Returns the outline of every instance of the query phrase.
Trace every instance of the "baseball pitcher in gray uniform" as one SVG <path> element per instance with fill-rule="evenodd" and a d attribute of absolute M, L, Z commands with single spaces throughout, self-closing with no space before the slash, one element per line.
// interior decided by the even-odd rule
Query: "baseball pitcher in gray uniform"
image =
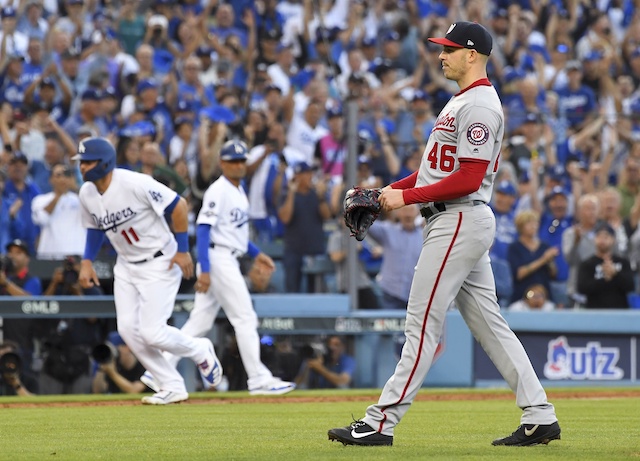
<path fill-rule="evenodd" d="M 449 305 L 454 301 L 469 328 L 516 395 L 516 402 L 523 412 L 520 425 L 511 435 L 492 441 L 493 445 L 523 446 L 544 443 L 561 438 L 554 406 L 549 402 L 522 345 L 500 313 L 488 251 L 495 235 L 495 217 L 488 206 L 499 161 L 504 125 L 504 117 L 499 97 L 487 77 L 486 66 L 492 47 L 492 38 L 486 29 L 477 23 L 458 22 L 451 25 L 445 37 L 428 39 L 444 46 L 439 56 L 445 77 L 458 83 L 461 91 L 453 96 L 440 113 L 427 143 L 419 170 L 413 174 L 384 188 L 379 199 L 385 209 L 390 210 L 418 203 L 426 220 L 423 248 L 416 267 L 408 303 L 405 330 L 406 341 L 393 376 L 388 380 L 377 403 L 368 407 L 364 417 L 349 426 L 328 430 L 329 439 L 352 445 L 392 445 L 394 429 L 406 412 L 420 389 L 431 365 Z"/>

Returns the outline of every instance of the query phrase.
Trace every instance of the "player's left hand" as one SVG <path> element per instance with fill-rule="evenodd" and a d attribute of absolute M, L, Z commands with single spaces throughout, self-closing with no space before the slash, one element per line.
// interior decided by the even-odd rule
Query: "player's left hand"
<path fill-rule="evenodd" d="M 267 254 L 260 252 L 256 257 L 254 263 L 257 270 L 262 271 L 267 271 L 270 273 L 274 271 L 276 267 L 274 261 Z"/>
<path fill-rule="evenodd" d="M 96 286 L 100 285 L 99 279 L 91 261 L 87 259 L 83 259 L 80 264 L 80 269 L 78 279 L 78 281 L 81 287 L 87 289 Z"/>
<path fill-rule="evenodd" d="M 389 211 L 395 209 L 400 208 L 406 205 L 403 196 L 403 190 L 399 189 L 383 188 L 379 200 L 384 210 Z"/>
<path fill-rule="evenodd" d="M 183 273 L 183 278 L 188 279 L 192 278 L 194 274 L 194 265 L 190 253 L 186 252 L 177 252 L 170 262 L 169 270 L 171 270 L 176 263 L 181 269 Z"/>
<path fill-rule="evenodd" d="M 210 275 L 208 272 L 203 272 L 198 275 L 197 280 L 195 284 L 195 288 L 197 292 L 201 293 L 205 293 L 208 291 L 211 284 L 211 280 Z"/>

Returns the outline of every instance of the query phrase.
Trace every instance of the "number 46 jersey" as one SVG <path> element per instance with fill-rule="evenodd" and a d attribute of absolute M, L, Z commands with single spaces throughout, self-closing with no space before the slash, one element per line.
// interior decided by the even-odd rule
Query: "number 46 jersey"
<path fill-rule="evenodd" d="M 117 168 L 113 170 L 111 183 L 104 194 L 100 194 L 93 182 L 85 182 L 80 189 L 79 195 L 82 206 L 82 221 L 85 228 L 103 230 L 121 259 L 130 262 L 140 261 L 153 257 L 156 252 L 161 250 L 166 254 L 173 254 L 177 249 L 177 245 L 164 216 L 165 209 L 177 198 L 176 192 L 160 183 L 148 175 Z"/>
<path fill-rule="evenodd" d="M 498 168 L 499 155 L 504 131 L 504 116 L 500 99 L 489 80 L 484 79 L 479 81 L 452 97 L 439 114 L 424 151 L 415 187 L 434 184 L 460 168 L 460 159 L 471 161 L 489 161 L 488 167 L 479 190 L 464 198 L 464 200 L 483 200 L 486 204 L 490 202 L 494 177 Z"/>

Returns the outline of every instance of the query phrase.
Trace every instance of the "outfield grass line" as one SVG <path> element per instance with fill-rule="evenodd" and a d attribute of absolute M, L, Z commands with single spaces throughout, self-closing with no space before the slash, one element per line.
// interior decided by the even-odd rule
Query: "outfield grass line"
<path fill-rule="evenodd" d="M 238 391 L 221 393 L 211 392 L 201 392 L 191 393 L 189 400 L 179 405 L 191 405 L 208 404 L 219 405 L 276 403 L 280 402 L 304 404 L 314 402 L 327 403 L 376 401 L 380 393 L 380 389 L 351 389 L 347 390 L 297 390 L 287 395 L 252 397 L 245 391 Z M 140 399 L 144 394 L 118 394 L 108 395 L 86 394 L 77 394 L 73 395 L 46 395 L 27 397 L 0 397 L 0 408 L 35 408 L 43 406 L 61 407 L 104 406 L 124 406 L 141 405 Z M 507 389 L 434 388 L 423 388 L 416 397 L 416 401 L 464 401 L 509 400 L 514 399 L 513 393 Z M 556 388 L 547 392 L 549 400 L 566 399 L 600 400 L 640 398 L 640 388 L 632 388 L 580 387 L 574 388 Z"/>

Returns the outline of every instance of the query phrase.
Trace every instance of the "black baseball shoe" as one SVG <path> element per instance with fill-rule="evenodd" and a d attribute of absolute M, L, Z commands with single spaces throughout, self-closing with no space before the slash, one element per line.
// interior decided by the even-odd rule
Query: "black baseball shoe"
<path fill-rule="evenodd" d="M 493 440 L 492 445 L 497 446 L 529 446 L 539 444 L 547 444 L 553 440 L 560 440 L 561 429 L 557 421 L 549 425 L 521 425 L 509 436 L 499 439 Z"/>
<path fill-rule="evenodd" d="M 383 435 L 375 430 L 363 421 L 354 421 L 350 426 L 341 428 L 332 429 L 328 431 L 328 439 L 331 441 L 338 441 L 346 445 L 379 446 L 391 446 L 393 443 L 393 436 Z"/>

